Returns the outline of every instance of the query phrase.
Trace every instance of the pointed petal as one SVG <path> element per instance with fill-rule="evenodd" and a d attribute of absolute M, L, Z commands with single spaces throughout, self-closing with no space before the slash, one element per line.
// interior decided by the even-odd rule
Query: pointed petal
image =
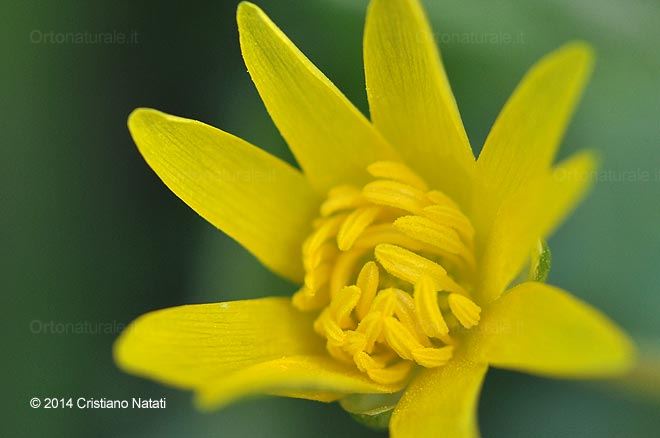
<path fill-rule="evenodd" d="M 409 386 L 395 409 L 390 422 L 390 433 L 393 438 L 431 438 L 441 436 L 456 438 L 475 438 L 479 435 L 476 415 L 477 405 L 481 387 L 487 368 L 486 363 L 476 363 L 464 358 L 457 357 L 444 366 L 421 371 Z"/>
<path fill-rule="evenodd" d="M 288 298 L 266 298 L 262 299 L 207 304 L 189 305 L 154 311 L 141 316 L 130 324 L 115 343 L 114 354 L 117 365 L 128 372 L 157 380 L 166 384 L 186 388 L 198 388 L 229 373 L 241 370 L 253 365 L 292 355 L 316 355 L 324 352 L 323 343 L 313 332 L 312 325 L 313 318 L 293 308 Z"/>
<path fill-rule="evenodd" d="M 268 17 L 257 6 L 243 1 L 239 6 L 237 15 L 242 53 L 249 72 L 271 117 L 296 157 L 300 165 L 316 189 L 324 193 L 334 185 L 350 183 L 364 183 L 367 178 L 366 167 L 376 161 L 396 158 L 396 153 L 369 122 L 348 100 L 300 51 Z"/>
<path fill-rule="evenodd" d="M 353 366 L 341 363 L 327 355 L 320 356 L 299 356 L 287 357 L 258 364 L 234 372 L 214 381 L 209 382 L 199 389 L 196 400 L 199 406 L 205 409 L 216 408 L 227 404 L 239 398 L 253 395 L 270 394 L 285 395 L 324 401 L 334 400 L 342 395 L 357 393 L 391 393 L 401 389 L 401 386 L 389 386 L 377 384 Z"/>
<path fill-rule="evenodd" d="M 566 45 L 544 57 L 529 70 L 505 105 L 490 131 L 477 162 L 479 183 L 484 193 L 480 198 L 480 207 L 488 211 L 491 218 L 495 215 L 500 203 L 550 166 L 580 96 L 592 69 L 593 55 L 591 48 L 583 43 L 575 42 Z"/>
<path fill-rule="evenodd" d="M 366 81 L 372 121 L 375 125 L 410 164 L 437 188 L 442 190 L 458 201 L 464 200 L 474 165 L 474 157 L 429 25 L 422 8 L 417 0 L 372 0 L 368 10 L 364 40 L 364 52 Z"/>
<path fill-rule="evenodd" d="M 594 156 L 587 151 L 576 155 L 557 166 L 552 173 L 548 173 L 527 185 L 524 189 L 509 198 L 502 206 L 494 222 L 479 265 L 480 285 L 477 291 L 482 303 L 490 302 L 499 296 L 520 271 L 528 258 L 530 251 L 539 239 L 545 239 L 577 204 L 594 181 L 592 177 L 596 166 Z"/>
<path fill-rule="evenodd" d="M 528 282 L 513 288 L 486 310 L 479 326 L 483 337 L 483 358 L 494 366 L 556 377 L 600 377 L 621 374 L 631 367 L 634 354 L 632 343 L 618 327 L 598 311 L 562 290 L 542 283 Z"/>
<path fill-rule="evenodd" d="M 146 161 L 170 189 L 201 216 L 239 242 L 265 265 L 277 273 L 295 281 L 300 281 L 302 277 L 301 246 L 318 206 L 317 196 L 303 175 L 288 164 L 234 136 L 200 122 L 173 116 L 151 109 L 137 109 L 129 117 L 128 125 L 134 140 Z"/>

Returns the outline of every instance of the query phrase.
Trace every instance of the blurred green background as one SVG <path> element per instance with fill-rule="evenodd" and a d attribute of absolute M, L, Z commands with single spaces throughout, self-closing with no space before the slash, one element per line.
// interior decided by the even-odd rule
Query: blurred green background
<path fill-rule="evenodd" d="M 211 415 L 195 412 L 189 395 L 117 371 L 110 349 L 120 326 L 146 311 L 167 306 L 291 293 L 295 286 L 272 276 L 239 246 L 204 221 L 166 189 L 137 153 L 126 128 L 126 116 L 136 106 L 148 106 L 210 123 L 290 160 L 291 156 L 265 112 L 241 59 L 235 22 L 236 1 L 180 2 L 26 2 L 2 5 L 2 130 L 2 223 L 3 344 L 3 436 L 187 437 L 374 436 L 333 405 L 285 399 L 248 400 Z M 562 148 L 562 156 L 585 146 L 597 149 L 604 160 L 594 193 L 551 241 L 555 261 L 550 280 L 605 311 L 651 351 L 660 343 L 660 120 L 660 3 L 651 0 L 451 1 L 426 1 L 469 137 L 478 150 L 500 108 L 525 70 L 540 56 L 573 38 L 592 42 L 599 56 L 595 74 Z M 607 383 L 559 382 L 499 371 L 489 373 L 480 404 L 480 423 L 484 437 L 660 437 L 658 363 L 645 355 L 646 375 L 639 383 L 646 395 Z M 298 45 L 364 112 L 366 108 L 360 44 L 367 0 L 265 1 L 258 2 Z M 32 410 L 27 403 L 32 396 L 128 398 L 134 396 L 168 398 L 166 410 Z M 55 34 L 116 32 L 129 42 L 58 42 Z M 101 328 L 57 333 L 57 324 L 80 324 Z"/>

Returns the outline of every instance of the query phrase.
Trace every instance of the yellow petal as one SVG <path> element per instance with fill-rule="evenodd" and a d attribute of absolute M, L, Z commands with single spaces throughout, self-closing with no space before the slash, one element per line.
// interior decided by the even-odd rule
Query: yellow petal
<path fill-rule="evenodd" d="M 487 364 L 473 362 L 463 357 L 456 357 L 442 367 L 422 370 L 409 385 L 393 413 L 390 424 L 390 433 L 393 438 L 434 438 L 439 436 L 457 438 L 476 438 L 478 434 L 476 411 L 481 385 L 487 369 Z"/>
<path fill-rule="evenodd" d="M 483 358 L 494 366 L 544 375 L 562 377 L 599 377 L 619 374 L 631 368 L 634 354 L 631 342 L 616 325 L 595 309 L 557 288 L 542 283 L 528 282 L 513 288 L 487 309 L 477 330 L 482 339 L 481 346 Z"/>
<path fill-rule="evenodd" d="M 564 46 L 543 58 L 529 70 L 505 105 L 489 133 L 477 163 L 477 171 L 480 184 L 485 193 L 480 196 L 479 215 L 494 217 L 501 202 L 550 166 L 568 123 L 592 69 L 593 57 L 591 48 L 583 43 L 575 42 Z M 488 221 L 487 217 L 481 218 L 477 222 Z"/>
<path fill-rule="evenodd" d="M 137 109 L 129 117 L 128 125 L 134 140 L 146 161 L 170 189 L 200 215 L 240 243 L 270 269 L 294 281 L 300 281 L 303 273 L 300 251 L 319 202 L 315 193 L 303 175 L 288 164 L 234 136 L 200 122 L 168 115 L 152 109 Z"/>
<path fill-rule="evenodd" d="M 341 394 L 329 392 L 309 391 L 304 391 L 284 390 L 282 391 L 274 391 L 267 393 L 269 395 L 310 400 L 328 403 L 340 400 L 346 396 L 345 394 Z"/>
<path fill-rule="evenodd" d="M 480 284 L 478 291 L 481 303 L 492 301 L 500 295 L 521 270 L 528 257 L 530 248 L 534 246 L 538 239 L 545 239 L 580 200 L 592 183 L 594 170 L 596 166 L 594 156 L 586 151 L 575 155 L 561 164 L 551 173 L 547 173 L 529 184 L 522 190 L 510 197 L 502 206 L 494 222 L 479 265 Z"/>
<path fill-rule="evenodd" d="M 372 121 L 411 166 L 433 185 L 460 202 L 466 200 L 474 164 L 474 157 L 461 120 L 460 115 L 439 55 L 432 32 L 423 10 L 417 0 L 372 0 L 367 15 L 364 42 L 364 53 L 366 81 Z"/>
<path fill-rule="evenodd" d="M 286 356 L 319 354 L 324 351 L 323 341 L 312 332 L 312 316 L 294 309 L 288 298 L 265 298 L 261 299 L 208 304 L 188 305 L 154 311 L 141 316 L 127 327 L 116 342 L 114 348 L 115 359 L 120 368 L 128 372 L 157 380 L 170 385 L 186 388 L 198 388 L 224 375 L 250 366 Z"/>
<path fill-rule="evenodd" d="M 237 15 L 242 53 L 249 72 L 270 115 L 314 187 L 324 193 L 334 185 L 350 183 L 363 184 L 367 179 L 366 167 L 375 161 L 396 158 L 396 153 L 369 122 L 327 78 L 304 55 L 258 7 L 243 1 L 239 6 Z"/>
<path fill-rule="evenodd" d="M 401 389 L 401 385 L 384 385 L 376 383 L 351 365 L 342 363 L 326 355 L 320 356 L 299 356 L 287 357 L 258 364 L 234 372 L 206 384 L 198 390 L 196 400 L 199 406 L 205 409 L 221 407 L 240 397 L 262 394 L 292 395 L 308 399 L 311 394 L 315 400 L 325 401 L 333 399 L 332 395 L 342 395 L 358 393 L 391 393 Z"/>

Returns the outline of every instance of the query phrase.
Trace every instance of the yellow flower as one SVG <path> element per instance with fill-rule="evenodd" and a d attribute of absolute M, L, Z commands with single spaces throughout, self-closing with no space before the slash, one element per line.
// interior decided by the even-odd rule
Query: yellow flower
<path fill-rule="evenodd" d="M 236 137 L 205 124 L 142 108 L 130 114 L 129 129 L 143 156 L 168 187 L 199 214 L 239 242 L 270 269 L 302 286 L 292 299 L 275 298 L 185 306 L 151 312 L 134 321 L 115 344 L 115 359 L 123 370 L 194 391 L 199 406 L 214 408 L 248 395 L 269 394 L 341 402 L 346 410 L 376 421 L 388 420 L 393 437 L 477 436 L 476 403 L 487 367 L 492 366 L 557 377 L 601 377 L 624 372 L 632 363 L 633 349 L 625 335 L 603 315 L 561 290 L 537 281 L 523 281 L 507 291 L 539 245 L 586 193 L 595 161 L 591 153 L 580 153 L 554 166 L 555 152 L 593 64 L 591 50 L 583 43 L 571 43 L 545 57 L 527 73 L 495 122 L 478 159 L 474 157 L 422 8 L 415 0 L 372 0 L 365 23 L 364 60 L 371 121 L 367 120 L 256 6 L 242 2 L 237 10 L 241 47 L 248 70 L 271 116 L 296 157 L 301 171 Z"/>

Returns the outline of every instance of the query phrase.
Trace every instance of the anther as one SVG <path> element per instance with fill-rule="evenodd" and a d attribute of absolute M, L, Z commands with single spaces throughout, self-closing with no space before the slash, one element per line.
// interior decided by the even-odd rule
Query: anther
<path fill-rule="evenodd" d="M 466 328 L 470 328 L 478 324 L 480 317 L 481 308 L 470 299 L 462 295 L 451 293 L 448 298 L 448 303 L 451 310 L 461 324 Z"/>
<path fill-rule="evenodd" d="M 364 187 L 362 192 L 364 197 L 369 201 L 375 204 L 387 206 L 405 210 L 416 214 L 429 204 L 423 191 L 409 185 L 394 181 L 384 180 L 379 180 L 369 183 Z"/>
<path fill-rule="evenodd" d="M 412 351 L 412 356 L 417 363 L 425 367 L 430 368 L 441 366 L 446 364 L 453 356 L 453 346 L 446 346 L 439 348 L 420 348 Z"/>
<path fill-rule="evenodd" d="M 303 244 L 304 285 L 293 297 L 293 304 L 301 310 L 322 310 L 314 323 L 314 330 L 326 339 L 326 347 L 330 355 L 340 361 L 354 366 L 377 383 L 392 384 L 405 380 L 415 364 L 429 368 L 443 366 L 452 358 L 455 347 L 462 339 L 452 333 L 460 324 L 468 329 L 478 323 L 481 309 L 469 297 L 475 266 L 473 239 L 475 232 L 470 221 L 451 198 L 438 191 L 430 191 L 425 181 L 402 163 L 382 161 L 371 164 L 367 170 L 376 179 L 363 187 L 341 186 L 330 190 L 326 201 L 322 204 L 320 217 L 314 221 L 314 230 Z"/>
<path fill-rule="evenodd" d="M 441 339 L 449 334 L 449 330 L 447 325 L 438 306 L 437 296 L 437 292 L 432 281 L 428 276 L 423 275 L 415 285 L 414 292 L 414 297 L 415 307 L 420 324 L 425 334 L 430 337 Z"/>
<path fill-rule="evenodd" d="M 345 220 L 338 231 L 337 238 L 337 246 L 342 251 L 346 251 L 350 249 L 355 241 L 361 234 L 376 218 L 381 211 L 381 207 L 370 206 L 355 209 Z"/>
<path fill-rule="evenodd" d="M 367 167 L 367 171 L 373 176 L 377 178 L 388 179 L 400 182 L 421 190 L 424 191 L 428 190 L 426 183 L 416 174 L 406 166 L 403 164 L 398 162 L 380 161 L 372 164 Z"/>

